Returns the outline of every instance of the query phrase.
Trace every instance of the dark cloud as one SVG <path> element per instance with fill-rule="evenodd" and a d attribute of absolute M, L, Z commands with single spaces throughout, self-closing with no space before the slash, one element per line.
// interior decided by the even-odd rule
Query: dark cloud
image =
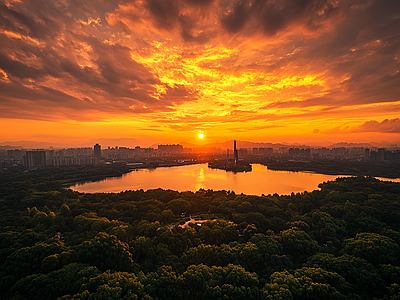
<path fill-rule="evenodd" d="M 48 17 L 44 17 L 40 18 L 41 22 L 35 20 L 33 16 L 23 12 L 17 10 L 10 6 L 10 8 L 3 3 L 0 6 L 0 13 L 2 17 L 0 19 L 0 25 L 3 27 L 8 28 L 18 33 L 30 36 L 34 38 L 43 39 L 50 35 L 52 37 L 52 33 L 60 27 L 58 23 Z"/>
<path fill-rule="evenodd" d="M 399 117 L 394 119 L 386 119 L 380 122 L 373 120 L 367 121 L 360 125 L 352 127 L 344 123 L 342 126 L 336 127 L 325 132 L 332 134 L 355 133 L 393 133 L 397 134 L 400 133 L 400 121 Z"/>
<path fill-rule="evenodd" d="M 197 23 L 195 19 L 189 16 L 182 15 L 179 17 L 179 21 L 181 28 L 181 35 L 182 39 L 186 42 L 195 42 L 201 44 L 203 44 L 209 41 L 211 37 L 215 37 L 216 36 L 216 32 L 211 30 L 206 31 L 202 31 L 199 33 L 194 34 L 195 29 L 197 29 Z"/>
<path fill-rule="evenodd" d="M 89 15 L 85 10 L 91 7 L 91 3 L 76 1 L 69 3 L 67 7 L 58 7 L 51 3 L 43 2 L 43 11 L 31 7 L 34 3 L 28 1 L 22 5 L 18 4 L 0 7 L 0 14 L 6 18 L 0 18 L 1 29 L 22 35 L 0 34 L 0 69 L 4 71 L 8 77 L 8 82 L 0 82 L 2 109 L 1 116 L 6 117 L 33 118 L 42 119 L 54 118 L 54 108 L 58 107 L 57 111 L 64 111 L 70 118 L 81 119 L 85 116 L 71 111 L 99 111 L 107 113 L 135 113 L 130 107 L 150 106 L 146 112 L 171 111 L 170 106 L 187 101 L 191 101 L 195 98 L 192 92 L 185 93 L 183 86 L 167 87 L 166 94 L 155 97 L 158 93 L 155 85 L 161 85 L 160 80 L 154 76 L 149 68 L 131 58 L 132 48 L 116 43 L 105 43 L 99 26 L 94 32 L 89 25 L 80 25 L 80 20 L 87 21 Z M 40 44 L 27 38 L 28 36 L 40 40 Z M 55 35 L 62 39 L 54 39 Z M 57 33 L 62 29 L 62 34 Z M 43 84 L 48 80 L 49 84 Z"/>
<path fill-rule="evenodd" d="M 225 13 L 220 19 L 224 29 L 231 33 L 236 33 L 244 29 L 245 26 L 250 23 L 251 29 L 250 35 L 261 30 L 268 36 L 272 36 L 286 29 L 290 25 L 299 25 L 304 26 L 310 30 L 317 30 L 328 20 L 337 14 L 340 8 L 336 1 L 328 0 L 284 0 L 280 1 L 268 0 L 255 0 L 251 1 L 240 1 L 235 3 L 228 13 Z"/>
<path fill-rule="evenodd" d="M 173 105 L 178 105 L 188 101 L 192 101 L 197 99 L 198 96 L 196 91 L 191 91 L 186 87 L 183 85 L 175 85 L 174 87 L 166 86 L 167 91 L 166 92 L 160 99 L 161 102 L 166 104 Z"/>
<path fill-rule="evenodd" d="M 0 68 L 2 69 L 13 76 L 15 76 L 21 79 L 30 78 L 36 79 L 42 77 L 46 75 L 44 71 L 45 70 L 43 70 L 39 68 L 31 67 L 19 61 L 14 60 L 1 53 L 0 54 Z"/>
<path fill-rule="evenodd" d="M 178 4 L 177 6 L 177 1 L 173 0 L 148 0 L 146 6 L 149 11 L 154 18 L 156 24 L 160 29 L 170 30 L 174 28 L 178 20 L 180 14 Z"/>
<path fill-rule="evenodd" d="M 386 119 L 381 122 L 378 122 L 374 120 L 368 121 L 359 126 L 356 127 L 351 130 L 354 132 L 370 132 L 391 133 L 400 133 L 400 118 L 395 118 L 397 119 Z"/>
<path fill-rule="evenodd" d="M 184 0 L 184 2 L 185 2 L 192 5 L 204 6 L 208 6 L 215 2 L 215 0 Z"/>
<path fill-rule="evenodd" d="M 59 105 L 63 107 L 68 107 L 73 108 L 80 109 L 82 102 L 78 99 L 62 91 L 47 87 L 43 86 L 25 86 L 20 83 L 6 83 L 0 82 L 0 88 L 1 94 L 9 99 L 17 99 L 16 105 L 20 105 L 22 101 L 26 103 L 30 102 L 39 104 L 39 101 L 51 102 Z M 5 103 L 10 103 L 14 101 L 14 100 L 10 101 Z"/>
<path fill-rule="evenodd" d="M 208 13 L 208 8 L 212 6 L 215 0 L 146 0 L 144 5 L 150 14 L 154 25 L 159 29 L 168 31 L 172 31 L 178 28 L 182 38 L 186 42 L 193 42 L 201 44 L 208 42 L 210 38 L 216 36 L 215 28 L 203 28 L 204 24 L 202 20 Z M 130 19 L 135 16 L 131 15 Z"/>
<path fill-rule="evenodd" d="M 47 99 L 52 101 L 56 101 L 60 98 L 62 102 L 76 101 L 77 99 L 74 97 L 62 91 L 47 87 L 43 86 L 38 86 L 38 88 L 42 90 L 48 95 L 46 98 Z"/>
<path fill-rule="evenodd" d="M 82 78 L 83 76 L 83 71 L 79 66 L 77 63 L 73 62 L 67 58 L 63 58 L 60 62 L 60 66 L 62 70 L 70 74 L 74 77 L 78 79 Z"/>
<path fill-rule="evenodd" d="M 111 63 L 107 61 L 102 61 L 104 62 L 99 62 L 98 65 L 100 67 L 101 73 L 106 80 L 111 83 L 115 84 L 119 84 L 121 81 L 120 73 L 116 71 L 116 70 L 112 65 Z"/>
<path fill-rule="evenodd" d="M 250 10 L 248 6 L 241 2 L 240 2 L 234 7 L 233 11 L 225 15 L 221 18 L 221 22 L 223 26 L 227 31 L 231 33 L 235 33 L 242 29 L 249 18 L 250 16 Z"/>

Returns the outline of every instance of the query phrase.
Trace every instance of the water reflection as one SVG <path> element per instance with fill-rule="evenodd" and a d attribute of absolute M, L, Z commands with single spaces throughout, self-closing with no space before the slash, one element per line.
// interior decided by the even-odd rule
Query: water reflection
<path fill-rule="evenodd" d="M 189 190 L 196 191 L 200 188 L 218 190 L 232 190 L 236 193 L 241 193 L 257 195 L 278 193 L 279 194 L 288 194 L 295 192 L 311 191 L 318 188 L 319 183 L 337 178 L 339 176 L 300 172 L 276 171 L 269 170 L 266 166 L 258 164 L 252 164 L 252 172 L 242 173 L 237 173 L 227 172 L 223 170 L 211 169 L 205 164 L 184 166 L 152 169 L 141 169 L 133 171 L 120 177 L 108 178 L 101 181 L 78 184 L 71 187 L 73 190 L 90 193 L 97 192 L 118 192 L 127 190 L 148 189 L 154 189 L 159 188 L 183 191 Z M 399 178 L 392 181 L 400 182 Z"/>
<path fill-rule="evenodd" d="M 204 169 L 202 166 L 199 171 L 198 181 L 202 181 L 201 182 L 205 180 Z"/>

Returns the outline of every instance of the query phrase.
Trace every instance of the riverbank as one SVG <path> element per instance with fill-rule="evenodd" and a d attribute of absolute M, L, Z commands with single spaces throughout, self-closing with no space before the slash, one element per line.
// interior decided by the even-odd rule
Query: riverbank
<path fill-rule="evenodd" d="M 67 188 L 73 186 L 78 183 L 86 183 L 90 182 L 101 181 L 108 178 L 116 178 L 121 177 L 126 174 L 134 170 L 143 169 L 153 169 L 166 167 L 170 167 L 190 165 L 202 163 L 203 162 L 191 161 L 183 161 L 181 162 L 160 163 L 156 164 L 135 164 L 125 163 L 107 164 L 95 165 L 79 166 L 67 167 L 76 171 L 74 178 L 66 178 L 59 180 L 63 187 Z M 92 168 L 97 174 L 92 176 Z M 90 168 L 90 171 L 85 170 Z"/>
<path fill-rule="evenodd" d="M 216 163 L 212 162 L 214 163 L 208 163 L 208 167 L 212 169 L 218 169 L 232 172 L 236 173 L 237 172 L 251 172 L 252 170 L 252 166 L 249 164 L 238 164 L 235 166 L 228 166 L 224 163 Z"/>
<path fill-rule="evenodd" d="M 296 160 L 274 161 L 269 160 L 267 161 L 258 161 L 256 162 L 268 167 L 268 169 L 279 171 L 308 172 L 329 175 L 338 175 L 361 176 L 378 177 L 394 179 L 400 178 L 400 163 L 388 163 L 384 162 L 380 163 L 375 162 L 353 161 L 330 160 L 318 161 L 294 161 Z"/>

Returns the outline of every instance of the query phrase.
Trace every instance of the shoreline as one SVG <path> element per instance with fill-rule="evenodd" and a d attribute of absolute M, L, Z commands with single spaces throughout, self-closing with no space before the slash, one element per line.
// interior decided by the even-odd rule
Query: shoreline
<path fill-rule="evenodd" d="M 237 193 L 242 193 L 252 195 L 257 195 L 273 193 L 287 194 L 291 191 L 298 192 L 316 190 L 319 184 L 330 180 L 334 177 L 352 177 L 354 176 L 342 174 L 333 175 L 308 172 L 273 170 L 262 164 L 253 164 L 253 172 L 241 173 L 235 173 L 216 169 L 208 168 L 206 163 L 186 164 L 187 168 L 164 168 L 164 170 L 154 171 L 148 171 L 144 170 L 136 173 L 132 173 L 122 177 L 115 177 L 115 182 L 109 178 L 110 182 L 106 181 L 98 182 L 99 178 L 85 180 L 73 183 L 68 188 L 83 193 L 95 193 L 99 192 L 110 193 L 116 193 L 126 190 L 134 190 L 141 189 L 145 190 L 154 189 L 163 189 L 179 191 L 189 191 L 196 192 L 201 188 L 205 189 L 220 190 L 231 190 Z M 376 178 L 377 180 L 394 182 L 399 183 L 400 179 L 382 178 Z M 259 173 L 267 172 L 268 174 L 251 175 L 254 172 Z M 219 177 L 219 183 L 209 179 Z M 291 173 L 294 175 L 283 175 L 277 173 Z M 301 176 L 297 180 L 296 172 Z M 253 186 L 255 182 L 259 182 L 257 183 L 255 190 Z M 163 167 L 174 167 L 169 164 Z M 234 183 L 240 179 L 240 183 Z M 260 191 L 258 187 L 263 187 Z M 250 180 L 248 185 L 245 183 Z M 99 179 L 102 181 L 105 177 Z"/>

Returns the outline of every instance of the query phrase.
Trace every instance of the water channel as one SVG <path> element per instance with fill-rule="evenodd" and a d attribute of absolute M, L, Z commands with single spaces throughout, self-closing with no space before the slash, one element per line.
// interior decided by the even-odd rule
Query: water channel
<path fill-rule="evenodd" d="M 71 189 L 81 192 L 89 193 L 102 192 L 118 192 L 128 190 L 144 189 L 144 190 L 160 188 L 181 191 L 196 191 L 201 188 L 205 189 L 222 190 L 232 190 L 236 193 L 242 193 L 252 195 L 272 194 L 277 193 L 281 195 L 306 191 L 310 192 L 318 188 L 318 184 L 329 180 L 333 180 L 339 176 L 300 172 L 278 171 L 269 170 L 266 166 L 254 163 L 252 172 L 240 173 L 227 172 L 222 170 L 208 168 L 207 163 L 174 167 L 165 167 L 153 169 L 138 169 L 123 175 L 122 177 L 111 177 L 100 181 L 79 183 L 71 186 Z M 399 179 L 392 180 L 399 182 Z"/>

